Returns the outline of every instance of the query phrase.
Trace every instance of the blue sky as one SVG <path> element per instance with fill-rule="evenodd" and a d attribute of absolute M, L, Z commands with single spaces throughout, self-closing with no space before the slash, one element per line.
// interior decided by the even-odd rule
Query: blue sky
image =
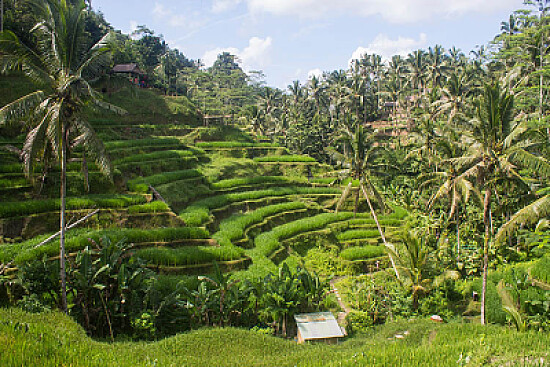
<path fill-rule="evenodd" d="M 95 9 L 103 12 L 107 20 L 116 28 L 128 34 L 138 25 L 146 25 L 158 34 L 162 34 L 171 47 L 177 48 L 189 58 L 202 60 L 209 67 L 221 51 L 228 51 L 239 56 L 244 70 L 263 70 L 269 85 L 284 88 L 294 80 L 306 81 L 309 75 L 321 72 L 347 68 L 349 60 L 365 52 L 376 53 L 389 57 L 394 54 L 406 55 L 413 50 L 439 44 L 447 48 L 455 46 L 467 53 L 478 45 L 487 44 L 500 30 L 500 22 L 506 20 L 513 11 L 524 7 L 523 0 L 276 0 L 93 0 L 92 4 Z"/>

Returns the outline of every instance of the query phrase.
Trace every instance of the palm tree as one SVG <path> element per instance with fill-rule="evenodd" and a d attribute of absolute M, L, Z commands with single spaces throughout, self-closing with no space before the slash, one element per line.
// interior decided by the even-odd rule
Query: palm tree
<path fill-rule="evenodd" d="M 31 0 L 30 4 L 39 22 L 32 31 L 36 44 L 24 44 L 12 31 L 5 31 L 0 34 L 0 50 L 3 54 L 4 63 L 11 70 L 21 70 L 42 88 L 7 105 L 0 110 L 0 125 L 27 116 L 32 123 L 32 129 L 28 134 L 23 147 L 23 153 L 26 175 L 31 176 L 34 162 L 44 156 L 48 150 L 52 151 L 61 164 L 60 253 L 60 270 L 62 293 L 62 309 L 67 312 L 65 257 L 65 228 L 66 166 L 69 146 L 82 145 L 95 159 L 98 165 L 107 176 L 111 174 L 110 162 L 102 143 L 84 117 L 83 108 L 86 103 L 94 103 L 101 106 L 105 106 L 85 78 L 96 73 L 106 60 L 104 56 L 109 50 L 110 34 L 106 35 L 96 44 L 90 48 L 85 43 L 85 33 L 84 14 L 86 6 L 83 0 L 77 0 L 70 3 L 65 0 Z"/>
<path fill-rule="evenodd" d="M 377 170 L 387 170 L 388 165 L 384 163 L 378 163 L 376 162 L 384 148 L 374 144 L 375 135 L 369 132 L 360 124 L 356 124 L 353 132 L 349 127 L 343 126 L 341 132 L 336 141 L 344 145 L 346 154 L 342 154 L 334 150 L 331 151 L 332 155 L 346 168 L 342 171 L 350 180 L 337 204 L 335 211 L 337 213 L 349 194 L 353 185 L 353 180 L 359 180 L 359 188 L 356 194 L 354 212 L 357 212 L 359 198 L 360 192 L 364 196 L 383 242 L 386 247 L 390 246 L 386 239 L 384 232 L 380 224 L 369 195 L 373 196 L 377 202 L 379 207 L 383 209 L 385 206 L 382 197 L 370 179 Z M 400 277 L 391 254 L 390 259 L 397 277 Z"/>
<path fill-rule="evenodd" d="M 405 230 L 400 237 L 400 242 L 402 245 L 399 249 L 392 245 L 388 246 L 388 252 L 392 258 L 396 261 L 401 272 L 410 283 L 412 294 L 412 303 L 413 311 L 417 309 L 421 294 L 426 293 L 428 289 L 429 279 L 427 279 L 427 270 L 430 253 L 428 244 L 426 242 L 425 237 L 421 237 L 414 234 L 409 230 Z"/>
<path fill-rule="evenodd" d="M 427 68 L 430 75 L 431 82 L 432 84 L 432 88 L 439 88 L 443 81 L 444 76 L 448 71 L 446 56 L 443 47 L 437 44 L 434 48 L 429 47 L 428 56 L 428 64 Z"/>
<path fill-rule="evenodd" d="M 454 161 L 463 165 L 464 170 L 462 176 L 468 178 L 476 178 L 484 190 L 483 213 L 483 219 L 485 227 L 483 250 L 483 280 L 481 300 L 481 323 L 486 324 L 485 309 L 486 289 L 488 266 L 488 252 L 492 234 L 492 222 L 491 207 L 492 195 L 497 192 L 500 184 L 507 181 L 523 187 L 528 187 L 516 169 L 520 165 L 540 171 L 544 170 L 550 172 L 549 165 L 528 151 L 536 144 L 525 138 L 529 130 L 524 123 L 517 123 L 514 118 L 514 97 L 498 83 L 485 85 L 483 96 L 475 104 L 475 117 L 472 123 L 472 131 L 473 143 L 465 156 Z"/>
<path fill-rule="evenodd" d="M 465 71 L 461 71 L 458 73 L 452 73 L 449 78 L 445 87 L 441 89 L 442 98 L 435 102 L 437 109 L 436 116 L 443 114 L 448 112 L 448 123 L 456 125 L 456 122 L 464 121 L 466 118 L 464 113 L 467 105 L 466 103 L 468 98 L 472 92 L 470 85 L 469 73 Z"/>
<path fill-rule="evenodd" d="M 417 98 L 420 99 L 424 92 L 426 82 L 427 72 L 427 67 L 426 52 L 422 50 L 416 50 L 408 56 L 407 62 L 409 65 L 409 69 L 408 80 L 412 88 L 416 88 L 418 94 Z"/>

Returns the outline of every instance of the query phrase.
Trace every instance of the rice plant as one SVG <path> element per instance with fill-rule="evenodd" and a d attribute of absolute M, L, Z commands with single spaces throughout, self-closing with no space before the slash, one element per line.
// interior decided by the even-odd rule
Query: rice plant
<path fill-rule="evenodd" d="M 259 162 L 286 162 L 290 163 L 297 162 L 299 163 L 304 162 L 310 163 L 309 162 L 313 163 L 318 162 L 313 158 L 308 156 L 298 155 L 281 155 L 277 156 L 270 156 L 260 157 L 254 158 L 254 161 Z"/>
<path fill-rule="evenodd" d="M 185 169 L 187 170 L 182 170 L 162 173 L 155 175 L 144 177 L 139 177 L 128 181 L 127 185 L 130 191 L 145 193 L 149 192 L 149 185 L 156 187 L 156 186 L 168 183 L 174 181 L 192 178 L 197 178 L 201 177 L 201 173 L 195 169 Z"/>
<path fill-rule="evenodd" d="M 357 260 L 362 260 L 374 258 L 379 257 L 386 255 L 386 251 L 384 246 L 361 246 L 359 247 L 351 247 L 341 251 L 340 255 L 343 259 L 352 261 Z"/>

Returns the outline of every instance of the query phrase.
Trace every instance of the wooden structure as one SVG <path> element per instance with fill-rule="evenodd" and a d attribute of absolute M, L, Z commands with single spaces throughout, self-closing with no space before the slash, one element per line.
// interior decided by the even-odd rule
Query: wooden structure
<path fill-rule="evenodd" d="M 119 74 L 128 76 L 132 83 L 139 86 L 145 87 L 147 77 L 145 72 L 140 69 L 136 63 L 131 63 L 127 64 L 119 64 L 115 65 L 111 71 L 112 74 Z"/>
<path fill-rule="evenodd" d="M 340 326 L 334 316 L 331 312 L 316 312 L 318 313 L 298 314 L 294 316 L 297 326 L 298 331 L 297 334 L 297 339 L 298 343 L 303 343 L 306 341 L 319 341 L 331 344 L 336 344 L 340 338 L 346 337 L 345 331 Z"/>

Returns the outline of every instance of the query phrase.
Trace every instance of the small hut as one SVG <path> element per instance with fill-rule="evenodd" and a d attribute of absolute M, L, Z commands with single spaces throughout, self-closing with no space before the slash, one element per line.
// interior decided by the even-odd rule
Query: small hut
<path fill-rule="evenodd" d="M 128 64 L 118 64 L 114 66 L 111 72 L 114 74 L 118 74 L 127 75 L 131 81 L 135 84 L 139 86 L 144 86 L 146 78 L 146 73 L 142 71 L 136 63 L 130 63 Z"/>
<path fill-rule="evenodd" d="M 331 344 L 336 344 L 339 338 L 345 337 L 345 332 L 342 327 L 340 327 L 335 318 L 331 312 L 316 312 L 318 313 L 298 314 L 294 316 L 298 330 L 297 337 L 298 343 L 303 343 L 306 341 L 320 341 Z"/>

